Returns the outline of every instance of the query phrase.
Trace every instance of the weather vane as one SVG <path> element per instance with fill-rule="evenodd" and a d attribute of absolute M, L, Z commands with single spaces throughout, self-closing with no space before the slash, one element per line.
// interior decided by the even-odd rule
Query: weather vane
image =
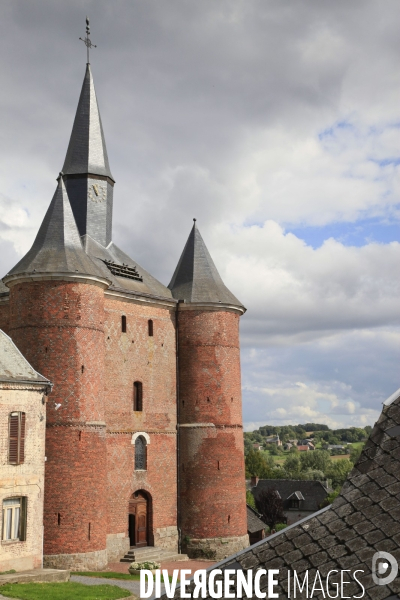
<path fill-rule="evenodd" d="M 87 48 L 87 63 L 89 63 L 90 62 L 89 57 L 89 51 L 92 47 L 96 48 L 97 46 L 93 44 L 92 43 L 89 36 L 90 36 L 90 32 L 89 21 L 88 17 L 86 17 L 86 35 L 85 39 L 80 37 L 79 39 L 84 42 Z"/>

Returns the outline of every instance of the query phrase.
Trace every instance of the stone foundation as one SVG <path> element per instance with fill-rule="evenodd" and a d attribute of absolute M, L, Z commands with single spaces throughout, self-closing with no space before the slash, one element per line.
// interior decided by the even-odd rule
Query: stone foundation
<path fill-rule="evenodd" d="M 243 536 L 235 537 L 196 539 L 189 539 L 187 538 L 182 541 L 182 552 L 188 554 L 189 558 L 194 559 L 198 559 L 221 560 L 228 557 L 233 554 L 248 547 L 249 545 L 249 537 L 247 534 Z"/>
<path fill-rule="evenodd" d="M 159 528 L 154 530 L 154 546 L 165 549 L 169 550 L 178 551 L 178 529 L 174 526 L 168 526 L 170 527 Z"/>
<path fill-rule="evenodd" d="M 125 533 L 120 533 L 116 534 L 107 534 L 107 550 L 108 562 L 117 562 L 129 551 L 130 547 L 130 542 L 129 537 L 126 536 Z"/>
<path fill-rule="evenodd" d="M 104 569 L 107 565 L 107 550 L 94 551 L 94 552 L 70 554 L 44 555 L 43 560 L 43 564 L 44 568 L 65 569 L 76 571 L 82 571 L 86 570 L 93 571 Z"/>

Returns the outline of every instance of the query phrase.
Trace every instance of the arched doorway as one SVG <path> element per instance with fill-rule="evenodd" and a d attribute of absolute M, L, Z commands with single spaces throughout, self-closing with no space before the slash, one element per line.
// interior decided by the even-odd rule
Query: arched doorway
<path fill-rule="evenodd" d="M 128 517 L 129 521 L 129 530 L 130 546 L 139 547 L 147 546 L 149 543 L 149 502 L 148 495 L 142 490 L 134 492 L 129 501 L 129 513 Z"/>

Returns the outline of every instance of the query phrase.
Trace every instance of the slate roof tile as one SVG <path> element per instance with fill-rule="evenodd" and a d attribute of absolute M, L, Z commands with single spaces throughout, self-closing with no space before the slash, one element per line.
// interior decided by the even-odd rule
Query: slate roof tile
<path fill-rule="evenodd" d="M 32 367 L 22 354 L 9 336 L 0 329 L 0 381 L 6 383 L 28 382 L 46 388 L 48 385 L 51 389 L 50 381 L 35 370 Z"/>
<path fill-rule="evenodd" d="M 375 442 L 382 444 L 377 448 L 374 460 L 370 460 L 363 451 L 360 460 L 350 474 L 339 496 L 332 505 L 267 538 L 253 547 L 242 551 L 235 556 L 239 562 L 247 555 L 255 556 L 261 568 L 277 568 L 295 570 L 302 576 L 307 569 L 310 575 L 317 569 L 324 578 L 330 570 L 366 571 L 356 575 L 366 589 L 365 600 L 395 600 L 393 594 L 400 592 L 400 577 L 390 585 L 376 585 L 371 577 L 372 557 L 377 550 L 388 551 L 400 562 L 400 483 L 397 479 L 400 475 L 400 460 L 397 445 L 388 442 L 381 428 L 394 422 L 400 426 L 400 389 L 388 404 L 383 405 L 383 416 L 373 431 L 374 442 L 369 440 L 367 448 L 375 448 Z M 361 589 L 352 583 L 345 586 L 345 595 L 360 595 Z M 279 587 L 282 600 L 287 597 L 287 581 L 279 577 Z M 297 549 L 279 556 L 289 540 Z M 313 597 L 319 600 L 323 598 L 322 591 L 317 591 Z M 365 474 L 360 474 L 360 467 L 367 467 Z M 390 421 L 384 414 L 390 411 Z M 223 568 L 223 562 L 217 566 Z"/>

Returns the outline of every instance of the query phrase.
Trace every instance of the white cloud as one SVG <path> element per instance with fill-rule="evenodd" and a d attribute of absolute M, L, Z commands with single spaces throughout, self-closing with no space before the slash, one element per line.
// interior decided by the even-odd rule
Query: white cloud
<path fill-rule="evenodd" d="M 398 34 L 400 15 L 396 1 L 311 2 L 204 0 L 200 3 L 119 0 L 112 5 L 104 0 L 72 0 L 66 3 L 16 1 L 0 5 L 0 57 L 2 72 L 1 113 L 6 116 L 1 129 L 0 266 L 4 274 L 31 245 L 54 192 L 55 179 L 63 163 L 84 72 L 85 48 L 77 39 L 83 32 L 85 14 L 90 14 L 95 44 L 92 63 L 112 171 L 115 177 L 114 240 L 165 284 L 169 282 L 195 216 L 204 238 L 226 283 L 249 309 L 242 321 L 246 422 L 267 418 L 277 400 L 287 412 L 292 391 L 300 403 L 292 416 L 301 419 L 311 411 L 330 419 L 341 423 L 372 418 L 379 398 L 398 384 L 395 364 L 398 353 L 399 243 L 347 246 L 340 231 L 315 250 L 288 229 L 343 223 L 357 226 L 362 219 L 374 218 L 389 224 L 398 224 L 400 199 L 399 93 L 400 83 Z M 249 401 L 246 390 L 252 389 L 254 399 Z"/>

